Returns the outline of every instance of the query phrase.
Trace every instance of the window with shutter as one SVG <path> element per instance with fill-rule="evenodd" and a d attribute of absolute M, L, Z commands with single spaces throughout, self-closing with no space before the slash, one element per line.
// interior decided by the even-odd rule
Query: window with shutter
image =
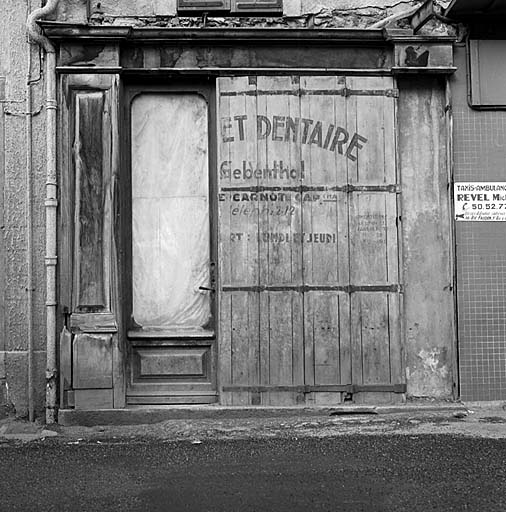
<path fill-rule="evenodd" d="M 235 14 L 282 14 L 283 8 L 283 4 L 282 0 L 232 0 L 231 12 Z"/>
<path fill-rule="evenodd" d="M 198 14 L 199 12 L 230 11 L 230 0 L 178 0 L 178 12 L 184 13 L 185 12 L 193 14 Z"/>
<path fill-rule="evenodd" d="M 233 15 L 277 15 L 282 14 L 283 8 L 283 0 L 178 0 L 178 12 L 182 14 L 197 14 L 206 12 L 209 13 L 218 12 L 221 14 L 229 13 Z"/>

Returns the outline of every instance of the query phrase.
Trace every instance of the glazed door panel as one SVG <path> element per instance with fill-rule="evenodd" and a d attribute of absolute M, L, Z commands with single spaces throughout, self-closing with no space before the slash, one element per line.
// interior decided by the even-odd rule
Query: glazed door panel
<path fill-rule="evenodd" d="M 131 316 L 128 334 L 130 353 L 129 384 L 126 396 L 129 404 L 204 403 L 215 401 L 215 342 L 213 311 L 209 168 L 209 113 L 207 98 L 197 92 L 145 92 L 134 95 L 130 104 L 131 192 Z"/>

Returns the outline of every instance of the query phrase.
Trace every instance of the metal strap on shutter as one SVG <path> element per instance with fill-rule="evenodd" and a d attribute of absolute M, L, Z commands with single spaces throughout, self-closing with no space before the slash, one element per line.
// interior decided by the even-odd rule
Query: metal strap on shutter
<path fill-rule="evenodd" d="M 319 89 L 307 90 L 301 89 L 281 90 L 227 91 L 221 92 L 220 95 L 224 97 L 243 96 L 285 96 L 340 96 L 344 97 L 357 96 L 382 96 L 395 98 L 399 98 L 399 90 L 394 88 L 384 89 L 353 89 L 344 87 L 346 88 L 334 89 Z"/>
<path fill-rule="evenodd" d="M 361 392 L 380 392 L 405 393 L 407 388 L 406 384 L 401 383 L 399 384 L 368 384 L 358 385 L 354 384 L 334 385 L 289 385 L 285 386 L 281 385 L 277 386 L 253 386 L 241 385 L 223 386 L 222 389 L 225 392 L 249 392 L 253 393 L 272 392 L 290 392 L 301 393 L 326 392 L 341 392 L 353 394 Z"/>

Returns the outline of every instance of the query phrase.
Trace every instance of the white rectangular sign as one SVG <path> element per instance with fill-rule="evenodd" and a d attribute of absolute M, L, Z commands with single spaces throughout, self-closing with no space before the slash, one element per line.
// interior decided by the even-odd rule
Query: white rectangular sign
<path fill-rule="evenodd" d="M 506 221 L 506 182 L 461 182 L 459 183 L 454 183 L 454 189 L 455 221 Z"/>

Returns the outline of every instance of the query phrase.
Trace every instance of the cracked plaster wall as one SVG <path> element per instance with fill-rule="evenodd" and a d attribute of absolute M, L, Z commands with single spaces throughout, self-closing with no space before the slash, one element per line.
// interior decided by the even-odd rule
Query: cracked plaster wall
<path fill-rule="evenodd" d="M 402 12 L 422 2 L 415 0 L 284 0 L 283 16 L 270 18 L 262 17 L 228 17 L 210 16 L 206 23 L 206 27 L 270 27 L 293 28 L 365 28 L 389 15 Z M 91 23 L 97 25 L 159 26 L 180 27 L 197 27 L 203 25 L 200 17 L 177 16 L 177 0 L 62 0 L 57 15 L 58 20 L 76 23 Z M 449 0 L 438 0 L 437 3 L 443 7 L 449 5 Z M 441 24 L 433 23 L 432 31 L 437 25 L 442 30 Z"/>

